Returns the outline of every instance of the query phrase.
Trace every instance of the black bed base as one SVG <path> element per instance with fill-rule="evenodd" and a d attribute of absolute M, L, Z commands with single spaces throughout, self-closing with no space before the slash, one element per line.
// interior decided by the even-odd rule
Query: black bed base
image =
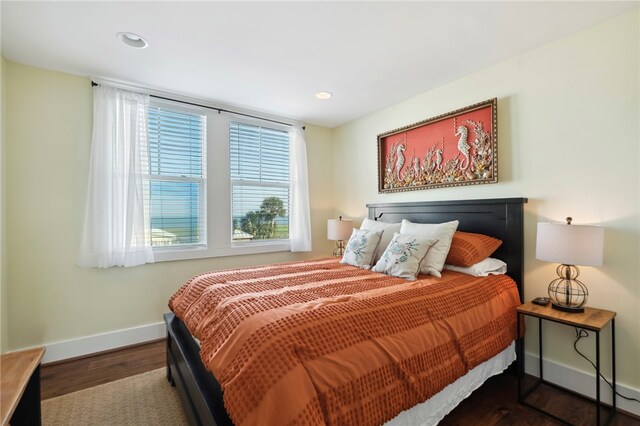
<path fill-rule="evenodd" d="M 172 313 L 165 313 L 164 318 L 167 329 L 167 379 L 178 390 L 187 419 L 191 425 L 210 425 L 225 426 L 233 424 L 224 408 L 221 386 L 211 373 L 206 370 L 199 354 L 199 347 L 190 334 L 183 322 Z"/>
<path fill-rule="evenodd" d="M 517 284 L 521 302 L 523 298 L 523 264 L 524 240 L 523 209 L 526 198 L 448 201 L 399 203 L 379 203 L 367 205 L 369 218 L 387 222 L 398 222 L 403 218 L 419 223 L 439 223 L 458 219 L 460 223 L 458 229 L 462 231 L 486 234 L 503 240 L 503 245 L 492 255 L 507 262 L 508 269 L 507 273 Z M 210 425 L 225 426 L 233 424 L 224 407 L 221 387 L 213 375 L 206 370 L 199 354 L 199 347 L 181 320 L 172 313 L 168 313 L 163 316 L 167 327 L 167 378 L 171 384 L 176 386 L 189 422 L 193 425 Z M 518 348 L 521 343 L 518 338 L 516 353 L 520 353 Z"/>

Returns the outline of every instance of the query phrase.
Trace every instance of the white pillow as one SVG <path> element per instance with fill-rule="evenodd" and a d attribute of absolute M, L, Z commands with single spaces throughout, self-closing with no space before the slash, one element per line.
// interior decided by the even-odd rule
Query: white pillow
<path fill-rule="evenodd" d="M 507 271 L 507 264 L 501 260 L 489 257 L 481 261 L 468 267 L 463 267 L 446 264 L 444 265 L 444 269 L 455 271 L 479 277 L 485 277 L 489 275 L 494 275 L 505 274 Z"/>
<path fill-rule="evenodd" d="M 407 220 L 403 220 L 402 223 L 400 233 L 403 234 L 421 235 L 429 239 L 433 239 L 437 240 L 436 244 L 430 249 L 421 265 L 421 273 L 428 274 L 441 278 L 441 272 L 448 254 L 453 236 L 459 223 L 457 220 L 439 224 L 419 224 L 413 223 Z"/>
<path fill-rule="evenodd" d="M 348 242 L 342 260 L 339 262 L 359 267 L 365 269 L 369 269 L 373 263 L 373 259 L 381 238 L 383 231 L 370 231 L 359 229 L 354 229 Z"/>
<path fill-rule="evenodd" d="M 393 237 L 396 232 L 400 232 L 401 223 L 388 223 L 376 221 L 371 219 L 365 218 L 362 223 L 360 229 L 376 231 L 380 230 L 384 231 L 382 235 L 380 243 L 375 255 L 374 262 L 372 263 L 377 263 L 380 259 L 385 249 L 386 249 Z"/>
<path fill-rule="evenodd" d="M 420 263 L 425 257 L 436 241 L 432 239 L 427 239 L 418 235 L 400 234 L 396 232 L 380 259 L 372 269 L 372 271 L 385 273 L 392 276 L 414 280 L 420 269 Z"/>

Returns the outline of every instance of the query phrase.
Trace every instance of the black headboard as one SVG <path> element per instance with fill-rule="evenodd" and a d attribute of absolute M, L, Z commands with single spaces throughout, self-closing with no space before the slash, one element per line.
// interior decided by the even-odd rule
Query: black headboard
<path fill-rule="evenodd" d="M 458 231 L 481 233 L 503 240 L 503 244 L 492 256 L 507 262 L 507 273 L 517 284 L 521 301 L 523 300 L 524 248 L 523 208 L 527 198 L 509 198 L 507 199 L 494 199 L 393 203 L 381 203 L 367 204 L 369 218 L 385 222 L 394 223 L 405 219 L 418 223 L 439 223 L 454 220 L 459 220 Z"/>

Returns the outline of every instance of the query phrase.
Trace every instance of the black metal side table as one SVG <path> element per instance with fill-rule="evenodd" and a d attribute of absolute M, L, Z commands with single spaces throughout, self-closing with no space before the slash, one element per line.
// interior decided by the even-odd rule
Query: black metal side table
<path fill-rule="evenodd" d="M 538 318 L 539 338 L 539 378 L 535 384 L 523 394 L 522 389 L 522 383 L 524 375 L 524 338 L 521 338 L 518 354 L 519 363 L 518 374 L 518 398 L 519 402 L 564 423 L 568 422 L 554 415 L 526 402 L 526 398 L 542 383 L 549 386 L 566 391 L 567 390 L 544 379 L 543 370 L 542 319 L 571 326 L 595 332 L 596 345 L 596 424 L 601 425 L 600 359 L 600 333 L 607 324 L 611 323 L 612 383 L 613 387 L 611 412 L 605 422 L 606 425 L 611 421 L 616 412 L 615 339 L 615 312 L 593 308 L 586 307 L 583 313 L 570 313 L 552 309 L 550 305 L 542 306 L 531 303 L 525 303 L 517 308 L 517 336 L 520 336 L 520 323 L 524 315 Z M 582 396 L 574 392 L 570 392 L 577 395 Z"/>

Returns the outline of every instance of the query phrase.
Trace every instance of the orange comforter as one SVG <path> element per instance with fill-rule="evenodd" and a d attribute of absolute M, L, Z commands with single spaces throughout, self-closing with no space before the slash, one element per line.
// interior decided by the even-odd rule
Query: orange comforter
<path fill-rule="evenodd" d="M 515 307 L 520 304 L 515 282 L 505 275 L 481 278 L 445 271 L 441 278 L 420 275 L 418 281 L 407 281 L 341 264 L 333 258 L 206 273 L 194 277 L 180 288 L 170 300 L 169 306 L 201 342 L 201 356 L 205 365 L 221 383 L 227 412 L 236 425 L 299 424 L 333 424 L 356 425 L 380 424 L 433 395 L 474 367 L 506 348 L 515 339 Z"/>

